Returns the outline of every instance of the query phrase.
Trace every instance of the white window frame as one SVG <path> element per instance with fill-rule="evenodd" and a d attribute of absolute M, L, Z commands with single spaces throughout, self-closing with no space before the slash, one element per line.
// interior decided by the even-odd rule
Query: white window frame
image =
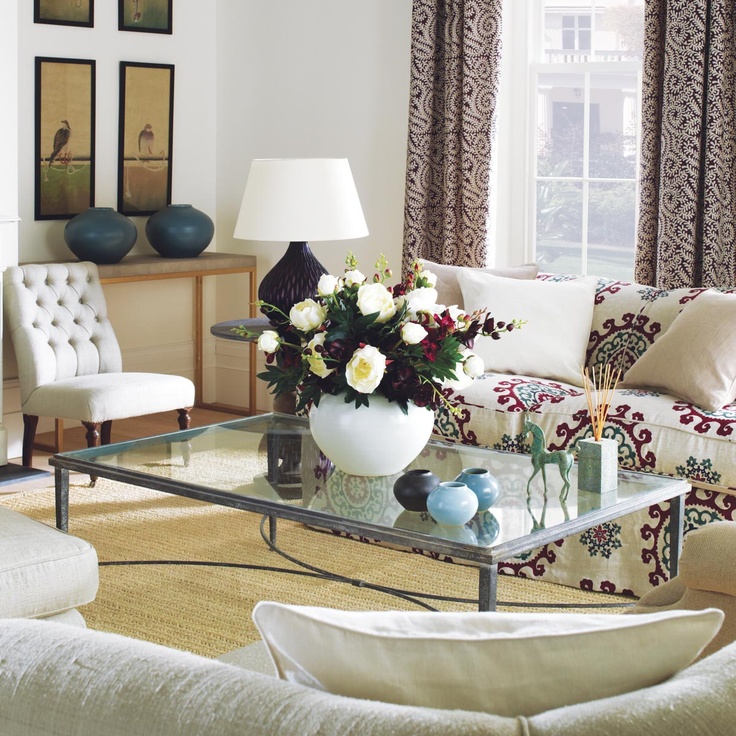
<path fill-rule="evenodd" d="M 504 3 L 503 34 L 503 57 L 500 85 L 500 103 L 497 124 L 496 160 L 492 176 L 492 195 L 489 229 L 491 240 L 489 251 L 489 265 L 512 265 L 536 260 L 536 193 L 537 189 L 536 158 L 537 95 L 530 92 L 537 89 L 538 74 L 548 72 L 583 73 L 585 81 L 583 96 L 585 123 L 584 176 L 569 178 L 583 185 L 583 223 L 582 272 L 587 273 L 588 188 L 590 183 L 635 182 L 637 209 L 639 180 L 595 178 L 588 177 L 588 145 L 590 104 L 590 75 L 615 69 L 621 72 L 637 72 L 637 104 L 641 111 L 641 71 L 638 62 L 616 62 L 594 61 L 570 63 L 543 63 L 541 59 L 544 28 L 544 0 L 524 0 Z M 637 125 L 636 138 L 636 172 L 639 167 L 641 130 Z M 593 17 L 591 33 L 596 25 Z M 513 47 L 514 54 L 507 53 Z M 513 98 L 515 104 L 507 103 Z"/>

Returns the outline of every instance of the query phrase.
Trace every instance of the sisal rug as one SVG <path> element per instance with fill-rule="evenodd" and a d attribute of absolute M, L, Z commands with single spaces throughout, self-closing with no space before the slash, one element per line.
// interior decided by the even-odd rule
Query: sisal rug
<path fill-rule="evenodd" d="M 303 605 L 327 606 L 349 610 L 417 609 L 415 604 L 368 587 L 315 578 L 267 547 L 260 534 L 259 515 L 100 479 L 94 488 L 76 483 L 70 487 L 69 532 L 89 541 L 96 549 L 101 563 L 136 561 L 168 561 L 172 564 L 101 565 L 100 587 L 96 600 L 81 610 L 90 628 L 118 633 L 209 656 L 217 656 L 260 639 L 250 615 L 255 604 L 263 599 Z M 413 591 L 437 592 L 449 597 L 469 599 L 477 595 L 478 577 L 475 568 L 431 560 L 422 556 L 366 544 L 311 530 L 298 523 L 279 520 L 277 546 L 304 562 L 356 580 Z M 631 604 L 631 598 L 607 596 L 543 582 L 499 576 L 498 600 L 521 603 L 590 604 Z M 54 495 L 52 489 L 2 497 L 2 504 L 54 526 Z M 427 601 L 441 610 L 478 610 L 471 602 Z M 210 565 L 173 564 L 190 561 L 257 565 L 290 572 Z M 592 609 L 598 613 L 621 613 L 622 607 Z M 498 610 L 521 610 L 501 606 Z"/>

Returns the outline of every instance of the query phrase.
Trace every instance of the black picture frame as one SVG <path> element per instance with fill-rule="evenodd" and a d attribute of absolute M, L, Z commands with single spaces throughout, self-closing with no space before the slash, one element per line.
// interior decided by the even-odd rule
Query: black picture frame
<path fill-rule="evenodd" d="M 126 215 L 150 215 L 171 203 L 172 176 L 174 86 L 174 65 L 122 61 L 120 65 L 120 105 L 118 163 L 118 211 Z"/>
<path fill-rule="evenodd" d="M 86 27 L 94 27 L 94 0 L 34 0 L 34 23 Z"/>
<path fill-rule="evenodd" d="M 118 0 L 118 30 L 136 32 L 168 34 L 172 34 L 173 25 L 172 21 L 173 13 L 173 0 Z"/>
<path fill-rule="evenodd" d="M 70 219 L 95 204 L 95 92 L 96 64 L 94 60 L 47 57 L 35 57 L 35 119 L 34 123 L 35 185 L 35 220 Z"/>

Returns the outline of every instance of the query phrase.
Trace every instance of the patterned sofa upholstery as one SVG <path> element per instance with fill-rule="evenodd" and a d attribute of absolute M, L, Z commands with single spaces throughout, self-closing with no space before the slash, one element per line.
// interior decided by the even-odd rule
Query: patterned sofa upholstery
<path fill-rule="evenodd" d="M 686 498 L 685 531 L 720 519 L 733 520 L 736 514 L 736 403 L 712 414 L 673 396 L 648 390 L 616 389 L 604 435 L 618 441 L 620 467 L 688 478 L 692 487 Z M 668 579 L 666 562 L 669 554 L 667 505 L 658 505 L 574 537 L 538 549 L 523 558 L 514 558 L 499 568 L 501 572 L 594 590 L 640 596 Z M 530 450 L 521 432 L 525 415 L 543 428 L 549 448 L 575 450 L 577 441 L 592 434 L 583 388 L 554 381 L 517 375 L 487 373 L 453 397 L 463 405 L 458 417 L 444 410 L 436 413 L 436 431 L 447 440 L 520 452 Z M 597 287 L 587 354 L 588 368 L 608 364 L 626 371 L 667 329 L 685 305 L 703 293 L 705 289 L 663 290 L 647 286 L 600 278 Z M 538 279 L 565 281 L 581 277 L 573 275 L 539 274 Z M 721 289 L 734 294 L 736 289 Z"/>

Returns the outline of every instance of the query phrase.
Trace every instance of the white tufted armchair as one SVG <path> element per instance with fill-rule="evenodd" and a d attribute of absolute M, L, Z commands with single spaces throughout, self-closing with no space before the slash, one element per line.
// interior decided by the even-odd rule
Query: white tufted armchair
<path fill-rule="evenodd" d="M 113 420 L 172 410 L 178 411 L 179 428 L 184 429 L 189 427 L 189 412 L 194 403 L 194 384 L 184 377 L 164 374 L 123 372 L 120 349 L 107 313 L 105 300 L 96 265 L 86 262 L 58 264 L 31 264 L 7 269 L 4 276 L 4 308 L 18 364 L 24 427 L 22 463 L 26 466 L 32 466 L 33 447 L 39 416 L 81 421 L 87 430 L 86 439 L 89 447 L 109 443 Z"/>

